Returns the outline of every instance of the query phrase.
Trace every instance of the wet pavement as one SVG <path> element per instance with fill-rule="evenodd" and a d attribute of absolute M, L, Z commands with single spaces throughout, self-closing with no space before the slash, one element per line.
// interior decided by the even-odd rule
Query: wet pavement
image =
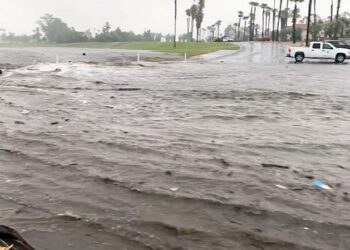
<path fill-rule="evenodd" d="M 307 62 L 297 65 L 284 57 L 285 46 L 258 43 L 244 45 L 241 52 L 193 62 L 145 63 L 142 67 L 137 65 L 117 66 L 109 63 L 110 53 L 101 51 L 99 63 L 86 63 L 69 49 L 59 49 L 66 61 L 58 65 L 45 62 L 40 53 L 18 53 L 13 59 L 9 51 L 0 50 L 3 56 L 0 63 L 16 64 L 19 60 L 43 62 L 7 71 L 0 79 L 0 184 L 1 223 L 17 228 L 37 249 L 137 249 L 163 249 L 254 250 L 258 249 L 287 250 L 323 250 L 348 249 L 350 229 L 350 164 L 350 111 L 349 64 Z M 312 186 L 314 180 L 320 180 L 332 187 L 331 191 L 318 189 Z"/>
<path fill-rule="evenodd" d="M 240 51 L 220 51 L 200 56 L 193 58 L 195 61 L 199 60 L 219 62 L 234 63 L 242 63 L 266 64 L 276 64 L 288 62 L 291 60 L 286 58 L 285 57 L 287 47 L 283 45 L 275 43 L 263 43 L 245 42 L 243 43 L 237 43 L 240 47 Z"/>

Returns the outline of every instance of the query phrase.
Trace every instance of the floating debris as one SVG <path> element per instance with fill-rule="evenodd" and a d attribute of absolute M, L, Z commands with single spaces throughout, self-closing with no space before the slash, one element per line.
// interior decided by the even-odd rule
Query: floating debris
<path fill-rule="evenodd" d="M 117 91 L 139 91 L 142 89 L 140 88 L 118 88 Z"/>
<path fill-rule="evenodd" d="M 63 214 L 57 214 L 57 216 L 65 218 L 67 218 L 75 220 L 82 220 L 82 217 L 78 215 L 74 214 L 70 212 L 66 212 Z"/>
<path fill-rule="evenodd" d="M 172 171 L 165 171 L 165 174 L 169 176 L 172 176 L 173 175 Z"/>
<path fill-rule="evenodd" d="M 272 164 L 262 164 L 261 163 L 262 167 L 267 168 L 277 168 L 284 169 L 288 169 L 291 167 L 287 166 Z"/>
<path fill-rule="evenodd" d="M 288 190 L 288 188 L 282 185 L 276 184 L 278 185 L 274 185 L 277 187 L 284 190 Z"/>
<path fill-rule="evenodd" d="M 333 189 L 329 186 L 325 184 L 321 181 L 317 180 L 318 181 L 313 182 L 313 186 L 321 189 L 327 190 L 331 190 Z"/>
<path fill-rule="evenodd" d="M 22 121 L 15 121 L 14 123 L 18 125 L 24 125 L 26 123 Z"/>
<path fill-rule="evenodd" d="M 171 188 L 169 189 L 173 192 L 176 192 L 180 189 L 177 187 L 173 187 L 175 188 Z"/>

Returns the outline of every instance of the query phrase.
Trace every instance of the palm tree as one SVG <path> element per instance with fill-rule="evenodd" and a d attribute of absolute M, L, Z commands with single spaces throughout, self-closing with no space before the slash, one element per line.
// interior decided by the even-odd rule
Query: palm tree
<path fill-rule="evenodd" d="M 216 24 L 214 24 L 212 25 L 207 27 L 207 28 L 210 32 L 212 42 L 213 41 L 215 40 L 215 39 L 214 35 L 215 37 Z"/>
<path fill-rule="evenodd" d="M 264 38 L 264 34 L 265 30 L 264 27 L 265 29 L 265 10 L 268 6 L 267 4 L 263 3 L 261 4 L 260 5 L 261 9 L 262 7 L 262 26 L 261 37 Z"/>
<path fill-rule="evenodd" d="M 305 1 L 303 0 L 291 0 L 289 1 L 295 2 L 293 13 L 293 36 L 292 34 L 293 40 L 294 45 L 296 42 L 296 23 L 298 15 L 299 9 L 298 10 L 297 5 L 298 1 L 299 3 Z"/>
<path fill-rule="evenodd" d="M 307 23 L 307 27 L 306 42 L 306 46 L 310 45 L 309 44 L 310 27 L 311 19 L 312 4 L 312 0 L 309 0 L 308 12 Z M 339 3 L 340 0 L 338 0 Z"/>
<path fill-rule="evenodd" d="M 175 11 L 174 22 L 175 20 L 174 24 L 175 22 L 174 27 L 174 48 L 176 48 L 176 41 L 177 25 L 177 0 L 175 0 Z"/>
<path fill-rule="evenodd" d="M 257 2 L 253 2 L 254 10 L 254 21 L 253 25 L 255 25 L 252 27 L 256 27 L 256 12 L 257 6 L 258 8 L 260 4 Z M 254 37 L 254 41 L 257 36 L 257 32 L 255 32 Z"/>
<path fill-rule="evenodd" d="M 338 21 L 339 17 L 340 8 L 341 4 L 341 0 L 337 0 L 337 8 L 336 17 L 336 21 Z"/>
<path fill-rule="evenodd" d="M 253 39 L 252 35 L 253 21 L 253 12 L 254 8 L 252 4 L 253 2 L 248 3 L 250 4 L 251 8 L 250 12 L 250 16 L 248 17 L 250 17 L 249 26 L 249 41 L 252 41 Z"/>
<path fill-rule="evenodd" d="M 199 39 L 199 35 L 200 31 L 204 16 L 203 10 L 205 6 L 205 0 L 199 0 L 198 7 L 198 9 L 196 17 L 196 22 L 197 34 L 197 38 L 196 40 L 198 43 Z"/>
<path fill-rule="evenodd" d="M 240 40 L 241 36 L 240 38 L 240 33 L 241 21 L 244 15 L 245 14 L 241 11 L 239 11 L 238 14 L 239 19 L 238 28 L 238 40 Z"/>
<path fill-rule="evenodd" d="M 212 32 L 212 30 L 211 26 L 207 26 L 207 30 L 209 31 L 209 37 L 211 38 Z M 210 40 L 211 40 L 212 39 L 210 39 Z"/>
<path fill-rule="evenodd" d="M 272 27 L 273 25 L 272 34 L 272 41 L 275 41 L 275 27 L 276 11 L 277 11 L 276 8 L 276 0 L 274 0 L 273 7 L 273 20 Z"/>
<path fill-rule="evenodd" d="M 234 40 L 237 41 L 237 35 L 238 31 L 237 33 L 238 30 L 237 29 L 239 25 L 238 23 L 235 23 L 233 24 L 234 28 L 234 32 L 235 36 L 234 34 Z"/>
<path fill-rule="evenodd" d="M 257 2 L 252 2 L 248 3 L 250 4 L 252 8 L 251 15 L 251 21 L 250 36 L 250 40 L 253 41 L 255 36 L 254 37 L 255 32 L 255 28 L 256 14 L 256 9 L 260 4 Z"/>
<path fill-rule="evenodd" d="M 269 38 L 270 31 L 270 27 L 271 13 L 272 8 L 268 7 L 266 8 L 265 17 L 266 17 L 265 24 L 266 24 L 265 27 L 266 25 L 265 30 L 265 36 L 266 34 Z"/>
<path fill-rule="evenodd" d="M 191 15 L 191 10 L 189 9 L 186 10 L 187 20 L 187 42 L 191 41 L 190 40 L 190 31 Z"/>
<path fill-rule="evenodd" d="M 333 0 L 331 1 L 331 5 L 330 9 L 331 7 L 331 11 L 330 20 L 332 24 L 333 21 L 333 13 L 334 5 Z"/>
<path fill-rule="evenodd" d="M 280 0 L 280 4 L 278 18 L 277 27 L 276 36 L 276 40 L 279 41 L 279 36 L 280 26 L 282 10 L 283 0 Z"/>
<path fill-rule="evenodd" d="M 255 37 L 259 36 L 258 35 L 258 31 L 260 27 L 259 24 L 255 24 Z"/>
<path fill-rule="evenodd" d="M 247 24 L 247 20 L 249 19 L 249 16 L 245 16 L 243 17 L 244 23 L 244 28 L 243 33 L 244 31 L 243 40 L 244 42 L 246 39 L 246 30 L 247 26 L 246 28 Z"/>
<path fill-rule="evenodd" d="M 192 43 L 193 41 L 193 36 L 194 26 L 194 22 L 196 18 L 198 10 L 198 6 L 195 4 L 193 4 L 190 9 L 191 15 L 191 35 L 190 39 Z"/>
<path fill-rule="evenodd" d="M 316 5 L 316 0 L 314 0 L 314 25 L 316 25 L 317 21 Z"/>
<path fill-rule="evenodd" d="M 290 15 L 289 2 L 291 0 L 287 0 L 286 7 L 287 12 L 286 23 L 286 27 L 288 24 L 288 20 Z"/>
<path fill-rule="evenodd" d="M 285 8 L 287 9 L 282 10 L 281 15 L 281 23 L 280 28 L 281 26 L 281 33 L 283 30 L 284 32 L 286 28 L 288 23 L 288 19 L 291 13 L 290 14 L 289 9 Z M 282 38 L 285 39 L 285 37 L 280 36 L 281 38 L 282 40 Z M 285 35 L 285 32 L 284 33 Z"/>
<path fill-rule="evenodd" d="M 217 24 L 213 24 L 217 26 L 217 32 L 218 36 L 216 37 L 220 38 L 220 27 L 222 22 L 223 21 L 219 20 L 215 23 Z"/>

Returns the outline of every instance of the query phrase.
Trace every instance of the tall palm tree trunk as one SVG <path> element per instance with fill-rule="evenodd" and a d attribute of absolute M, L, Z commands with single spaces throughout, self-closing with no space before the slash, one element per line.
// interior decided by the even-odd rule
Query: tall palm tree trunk
<path fill-rule="evenodd" d="M 176 48 L 176 44 L 177 28 L 177 0 L 175 0 L 175 13 L 174 22 L 175 20 L 174 25 L 174 48 Z"/>
<path fill-rule="evenodd" d="M 249 41 L 253 41 L 253 28 L 254 30 L 253 23 L 253 6 L 251 6 L 250 18 L 249 33 Z"/>
<path fill-rule="evenodd" d="M 199 40 L 199 32 L 200 32 L 198 27 L 197 29 L 196 27 L 196 41 L 198 44 Z"/>
<path fill-rule="evenodd" d="M 336 21 L 338 21 L 339 17 L 340 10 L 341 0 L 338 0 L 337 6 Z"/>
<path fill-rule="evenodd" d="M 330 21 L 333 22 L 333 15 L 334 5 L 333 0 L 332 0 L 331 7 L 331 12 Z"/>
<path fill-rule="evenodd" d="M 273 20 L 272 24 L 273 28 L 272 33 L 272 41 L 275 41 L 275 25 L 276 13 L 275 6 L 276 8 L 275 4 L 276 6 L 276 0 L 274 0 L 273 9 Z"/>
<path fill-rule="evenodd" d="M 247 40 L 246 39 L 246 25 L 247 21 L 245 19 L 244 24 L 243 37 L 243 41 Z"/>
<path fill-rule="evenodd" d="M 314 23 L 316 26 L 317 20 L 316 6 L 316 2 L 318 1 L 314 0 Z"/>
<path fill-rule="evenodd" d="M 310 28 L 311 18 L 312 4 L 312 0 L 309 0 L 308 13 L 307 29 L 306 42 L 306 46 L 309 46 L 309 40 Z M 339 1 L 341 0 L 337 0 Z"/>
<path fill-rule="evenodd" d="M 268 21 L 267 30 L 267 34 L 271 40 L 271 11 L 269 17 Z"/>
<path fill-rule="evenodd" d="M 295 2 L 295 4 L 293 14 L 293 42 L 295 45 L 296 41 L 296 24 L 297 8 L 297 2 Z"/>
<path fill-rule="evenodd" d="M 187 17 L 187 42 L 189 42 L 189 38 L 190 28 L 190 19 L 191 18 Z"/>
<path fill-rule="evenodd" d="M 241 34 L 240 33 L 241 21 L 241 17 L 239 17 L 238 30 L 238 39 L 240 39 Z"/>
<path fill-rule="evenodd" d="M 280 0 L 280 3 L 279 12 L 277 26 L 276 36 L 276 40 L 279 41 L 279 33 L 280 29 L 281 15 L 283 0 Z"/>
<path fill-rule="evenodd" d="M 286 22 L 286 26 L 288 26 L 289 13 L 288 15 L 289 11 L 289 0 L 287 0 L 286 8 L 287 12 Z"/>
<path fill-rule="evenodd" d="M 191 28 L 190 37 L 190 41 L 193 42 L 193 38 L 194 24 L 194 19 L 192 16 L 191 21 Z"/>
<path fill-rule="evenodd" d="M 256 32 L 255 28 L 256 18 L 256 7 L 254 7 L 254 16 L 253 21 L 254 19 L 253 24 L 253 39 L 255 42 Z"/>
<path fill-rule="evenodd" d="M 263 9 L 262 18 L 262 26 L 261 37 L 264 38 L 264 31 L 265 17 L 265 9 Z"/>
<path fill-rule="evenodd" d="M 269 14 L 265 13 L 265 36 L 268 36 L 268 32 L 269 28 L 268 21 L 270 14 L 269 12 Z"/>

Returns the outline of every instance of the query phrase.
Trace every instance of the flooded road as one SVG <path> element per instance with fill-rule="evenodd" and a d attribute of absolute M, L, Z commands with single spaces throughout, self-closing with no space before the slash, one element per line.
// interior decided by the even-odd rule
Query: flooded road
<path fill-rule="evenodd" d="M 6 71 L 0 80 L 0 189 L 1 223 L 16 228 L 38 249 L 89 249 L 125 250 L 162 249 L 253 250 L 263 249 L 282 250 L 321 250 L 348 249 L 350 242 L 350 181 L 350 109 L 349 64 L 338 65 L 331 63 L 312 63 L 294 64 L 285 59 L 283 46 L 257 43 L 246 45 L 240 53 L 202 62 L 145 63 L 142 67 L 137 65 L 121 66 L 109 65 L 101 52 L 99 63 L 87 63 L 70 55 L 71 50 L 59 52 L 68 59 L 59 65 L 43 62 Z M 1 63 L 17 64 L 18 57 L 12 59 L 10 50 L 3 53 Z M 316 180 L 320 180 L 332 187 L 331 191 L 317 189 L 311 185 Z M 29 60 L 24 53 L 23 60 L 40 62 L 41 55 L 34 52 Z M 105 58 L 111 57 L 110 51 L 106 51 Z"/>

